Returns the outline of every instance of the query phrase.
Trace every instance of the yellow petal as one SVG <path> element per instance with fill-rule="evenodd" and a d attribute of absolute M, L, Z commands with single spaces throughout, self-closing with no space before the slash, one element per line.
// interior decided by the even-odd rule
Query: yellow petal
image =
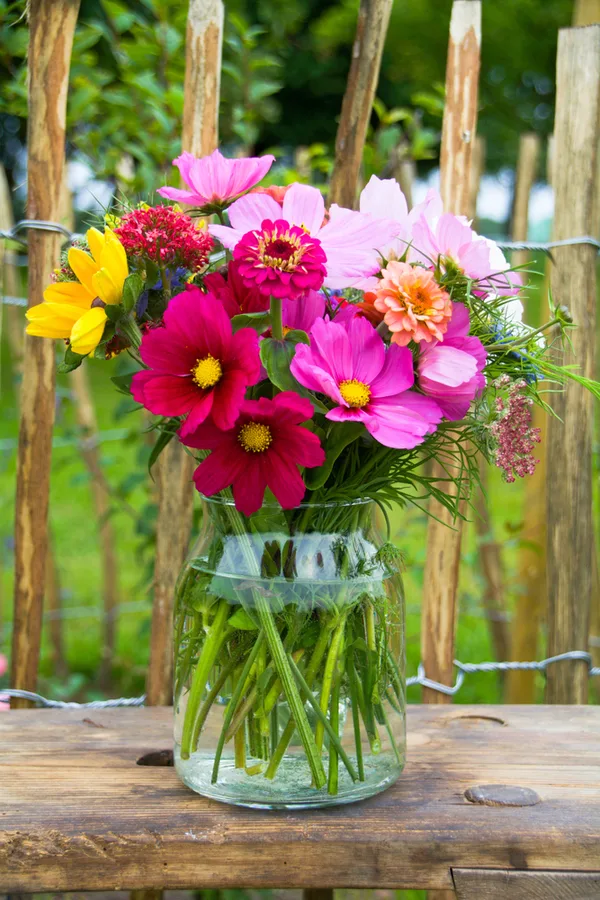
<path fill-rule="evenodd" d="M 93 258 L 96 263 L 99 264 L 101 255 L 105 245 L 105 237 L 97 228 L 90 228 L 86 234 L 87 241 Z"/>
<path fill-rule="evenodd" d="M 75 352 L 81 355 L 85 355 L 93 351 L 101 340 L 107 319 L 106 313 L 103 308 L 95 307 L 84 314 L 74 325 L 70 335 L 71 341 L 71 349 Z"/>
<path fill-rule="evenodd" d="M 126 254 L 124 248 L 116 236 L 107 229 L 107 235 L 104 250 L 102 254 L 101 261 L 102 268 L 107 269 L 120 294 L 122 293 L 123 285 L 124 281 L 128 275 L 128 266 Z"/>
<path fill-rule="evenodd" d="M 48 302 L 44 302 L 27 310 L 26 315 L 28 322 L 26 332 L 31 335 L 52 338 L 68 338 L 71 334 L 73 327 L 82 316 L 82 310 L 75 305 Z"/>
<path fill-rule="evenodd" d="M 109 272 L 106 268 L 102 268 L 93 276 L 92 283 L 97 296 L 107 304 L 117 304 L 121 301 L 122 291 L 118 289 Z"/>
<path fill-rule="evenodd" d="M 84 285 L 74 282 L 58 282 L 49 285 L 43 294 L 45 301 L 59 303 L 67 303 L 78 307 L 81 309 L 89 309 L 93 300 L 96 295 L 90 292 Z"/>
<path fill-rule="evenodd" d="M 68 253 L 68 261 L 71 268 L 80 282 L 91 292 L 93 292 L 92 277 L 97 271 L 99 267 L 89 254 L 77 248 L 72 247 Z"/>

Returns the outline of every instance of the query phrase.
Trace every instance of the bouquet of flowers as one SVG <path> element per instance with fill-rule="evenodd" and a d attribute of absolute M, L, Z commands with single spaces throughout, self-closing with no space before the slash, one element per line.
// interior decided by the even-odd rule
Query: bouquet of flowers
<path fill-rule="evenodd" d="M 402 768 L 404 692 L 398 550 L 372 530 L 373 503 L 386 523 L 392 504 L 423 504 L 433 496 L 458 516 L 482 454 L 502 469 L 507 482 L 533 472 L 539 432 L 531 426 L 531 404 L 545 406 L 541 385 L 573 378 L 599 395 L 598 386 L 553 360 L 552 347 L 572 324 L 567 310 L 552 306 L 545 326 L 534 329 L 523 323 L 522 281 L 493 242 L 477 234 L 465 218 L 446 213 L 435 190 L 410 211 L 396 181 L 372 178 L 361 193 L 359 211 L 325 205 L 320 189 L 304 184 L 257 187 L 274 162 L 273 157 L 228 160 L 217 151 L 200 160 L 185 152 L 175 161 L 186 189 L 163 187 L 157 193 L 175 204 L 117 210 L 67 251 L 41 304 L 28 311 L 28 333 L 67 340 L 63 372 L 77 367 L 87 355 L 102 360 L 127 352 L 135 368 L 116 383 L 157 418 L 158 439 L 153 457 L 176 437 L 199 461 L 192 480 L 207 501 L 200 543 L 181 576 L 177 590 L 175 640 L 178 768 L 185 781 L 200 792 L 241 802 L 290 805 L 272 794 L 278 775 L 297 806 L 323 801 L 323 795 L 353 799 L 388 785 Z M 443 466 L 445 478 L 431 472 L 432 459 Z"/>

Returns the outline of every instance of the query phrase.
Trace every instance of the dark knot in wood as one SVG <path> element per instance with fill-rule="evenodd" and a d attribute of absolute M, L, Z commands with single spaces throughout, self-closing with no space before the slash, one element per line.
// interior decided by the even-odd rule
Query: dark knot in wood
<path fill-rule="evenodd" d="M 174 766 L 174 760 L 173 751 L 169 749 L 163 749 L 165 750 L 153 751 L 148 753 L 138 758 L 137 765 L 148 766 Z"/>
<path fill-rule="evenodd" d="M 488 806 L 519 807 L 534 806 L 541 802 L 539 795 L 531 789 L 518 786 L 495 784 L 473 786 L 464 792 L 465 799 L 471 803 Z"/>

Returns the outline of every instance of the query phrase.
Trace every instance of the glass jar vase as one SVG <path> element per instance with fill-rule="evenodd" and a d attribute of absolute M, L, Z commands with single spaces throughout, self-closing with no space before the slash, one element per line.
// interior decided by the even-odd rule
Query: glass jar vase
<path fill-rule="evenodd" d="M 305 504 L 287 512 L 274 502 L 247 519 L 229 500 L 205 498 L 201 532 L 178 580 L 175 613 L 175 765 L 180 778 L 193 790 L 210 798 L 238 805 L 265 808 L 297 808 L 327 806 L 359 800 L 383 790 L 397 779 L 403 768 L 405 752 L 404 604 L 398 551 L 378 533 L 375 505 L 369 500 L 346 503 Z"/>

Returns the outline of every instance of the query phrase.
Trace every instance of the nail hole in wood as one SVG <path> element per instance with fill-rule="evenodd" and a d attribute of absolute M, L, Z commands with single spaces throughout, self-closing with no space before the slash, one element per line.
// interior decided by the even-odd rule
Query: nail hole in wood
<path fill-rule="evenodd" d="M 174 766 L 174 762 L 173 751 L 169 749 L 155 751 L 142 755 L 137 761 L 137 765 L 146 766 Z"/>
<path fill-rule="evenodd" d="M 479 805 L 506 807 L 524 807 L 536 805 L 542 801 L 537 793 L 531 789 L 518 786 L 491 784 L 471 787 L 464 792 L 464 796 L 467 801 Z"/>
<path fill-rule="evenodd" d="M 507 726 L 507 722 L 499 717 L 493 716 L 471 714 L 459 715 L 452 715 L 444 720 L 444 724 L 447 725 L 456 722 L 471 724 L 490 723 L 493 725 Z"/>

